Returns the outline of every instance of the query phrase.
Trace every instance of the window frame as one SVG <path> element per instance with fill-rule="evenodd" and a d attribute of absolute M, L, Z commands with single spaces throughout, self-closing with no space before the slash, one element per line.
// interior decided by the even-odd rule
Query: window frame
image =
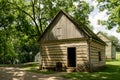
<path fill-rule="evenodd" d="M 102 61 L 102 55 L 100 51 L 98 53 L 98 60 L 101 61 Z"/>

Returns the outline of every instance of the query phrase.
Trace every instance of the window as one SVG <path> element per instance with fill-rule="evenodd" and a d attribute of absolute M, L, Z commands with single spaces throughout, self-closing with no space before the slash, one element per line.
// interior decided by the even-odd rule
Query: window
<path fill-rule="evenodd" d="M 102 60 L 101 52 L 98 52 L 98 57 L 99 61 L 103 61 Z"/>
<path fill-rule="evenodd" d="M 57 28 L 56 33 L 56 35 L 59 39 L 62 35 L 62 28 L 58 27 L 60 28 Z"/>

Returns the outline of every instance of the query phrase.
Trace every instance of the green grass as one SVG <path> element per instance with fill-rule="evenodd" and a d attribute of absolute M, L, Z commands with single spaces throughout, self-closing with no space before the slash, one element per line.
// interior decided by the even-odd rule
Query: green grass
<path fill-rule="evenodd" d="M 57 72 L 53 71 L 47 71 L 43 70 L 45 71 L 39 70 L 39 63 L 33 62 L 27 62 L 29 63 L 19 64 L 0 64 L 0 67 L 18 67 L 23 69 L 24 70 L 31 72 L 43 74 L 53 74 Z"/>
<path fill-rule="evenodd" d="M 106 68 L 103 70 L 96 72 L 91 73 L 85 72 L 78 72 L 66 73 L 66 75 L 63 75 L 61 76 L 72 80 L 120 80 L 120 53 L 117 53 L 117 59 L 115 60 L 110 61 L 110 60 L 106 62 Z M 51 71 L 42 71 L 38 70 L 38 68 L 39 64 L 37 63 L 25 63 L 27 64 L 23 64 L 22 68 L 27 71 L 32 72 L 43 74 L 54 74 L 57 72 Z"/>
<path fill-rule="evenodd" d="M 44 70 L 39 70 L 39 63 L 37 63 L 31 62 L 33 63 L 29 62 L 31 63 L 26 63 L 22 65 L 22 69 L 23 69 L 27 71 L 36 73 L 45 74 L 54 74 L 56 72 L 54 71 L 44 71 L 46 70 L 42 71 Z"/>
<path fill-rule="evenodd" d="M 117 60 L 120 60 L 120 52 L 117 52 L 116 55 Z"/>
<path fill-rule="evenodd" d="M 103 70 L 96 72 L 91 73 L 85 72 L 77 72 L 69 73 L 65 75 L 63 75 L 63 77 L 68 78 L 72 80 L 120 80 L 120 53 L 117 53 L 117 60 L 109 61 L 106 62 L 106 68 Z"/>
<path fill-rule="evenodd" d="M 30 70 L 25 70 L 27 71 L 36 73 L 45 74 L 55 74 L 57 72 L 53 71 L 43 71 L 36 69 L 28 69 Z"/>
<path fill-rule="evenodd" d="M 91 73 L 85 72 L 77 72 L 67 73 L 63 75 L 62 76 L 62 77 L 67 78 L 71 80 L 120 80 L 120 52 L 117 52 L 117 56 L 115 57 L 118 59 L 114 60 L 110 61 L 112 60 L 110 60 L 106 62 L 106 68 L 103 70 L 96 72 Z M 39 68 L 39 63 L 35 63 L 33 62 L 31 63 L 26 63 L 21 65 L 22 67 L 22 69 L 26 70 L 26 71 L 38 73 L 43 74 L 54 74 L 57 72 L 53 71 L 44 71 L 38 70 Z M 1 66 L 8 66 L 8 67 L 13 65 L 0 65 Z"/>
<path fill-rule="evenodd" d="M 33 68 L 39 68 L 39 63 L 33 62 L 28 62 L 30 63 L 25 63 L 20 66 L 25 70 Z"/>

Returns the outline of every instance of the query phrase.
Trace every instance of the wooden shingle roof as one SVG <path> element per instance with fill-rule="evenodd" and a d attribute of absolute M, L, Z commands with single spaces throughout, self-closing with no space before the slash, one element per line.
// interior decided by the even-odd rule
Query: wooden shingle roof
<path fill-rule="evenodd" d="M 86 26 L 83 24 L 79 22 L 75 21 L 75 19 L 67 13 L 61 10 L 58 12 L 58 13 L 53 19 L 46 29 L 43 33 L 39 38 L 38 41 L 40 41 L 45 34 L 50 28 L 50 27 L 54 21 L 55 21 L 57 17 L 59 17 L 60 14 L 62 14 L 66 16 L 71 22 L 75 24 L 79 31 L 80 30 L 81 31 L 88 36 L 88 38 L 100 43 L 104 44 L 105 45 L 106 45 L 104 41 L 102 40 L 94 33 Z"/>
<path fill-rule="evenodd" d="M 100 34 L 110 41 L 112 41 L 108 36 L 104 34 L 100 31 L 97 33 L 97 35 Z"/>
<path fill-rule="evenodd" d="M 108 41 L 107 42 L 110 42 L 114 45 L 116 45 L 113 40 L 112 40 L 106 35 L 100 31 L 97 33 L 97 35 L 100 34 L 105 37 Z M 105 40 L 102 41 L 106 42 Z M 99 36 L 98 35 L 98 37 L 99 37 Z"/>

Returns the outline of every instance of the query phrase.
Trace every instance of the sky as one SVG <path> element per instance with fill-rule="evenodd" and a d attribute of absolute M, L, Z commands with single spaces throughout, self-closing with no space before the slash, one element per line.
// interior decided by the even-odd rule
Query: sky
<path fill-rule="evenodd" d="M 89 15 L 89 19 L 91 23 L 91 24 L 94 28 L 94 32 L 96 33 L 100 31 L 107 33 L 109 34 L 107 35 L 112 35 L 118 38 L 120 42 L 120 33 L 117 33 L 116 30 L 118 28 L 114 27 L 113 29 L 109 30 L 106 29 L 106 26 L 99 25 L 97 24 L 98 22 L 97 23 L 98 19 L 103 20 L 107 20 L 108 16 L 109 15 L 106 15 L 107 10 L 106 10 L 103 12 L 99 12 L 99 10 L 96 6 L 97 4 L 98 3 L 92 0 L 88 0 L 86 1 L 90 3 L 89 4 L 94 6 L 94 8 L 93 13 L 92 11 Z"/>

